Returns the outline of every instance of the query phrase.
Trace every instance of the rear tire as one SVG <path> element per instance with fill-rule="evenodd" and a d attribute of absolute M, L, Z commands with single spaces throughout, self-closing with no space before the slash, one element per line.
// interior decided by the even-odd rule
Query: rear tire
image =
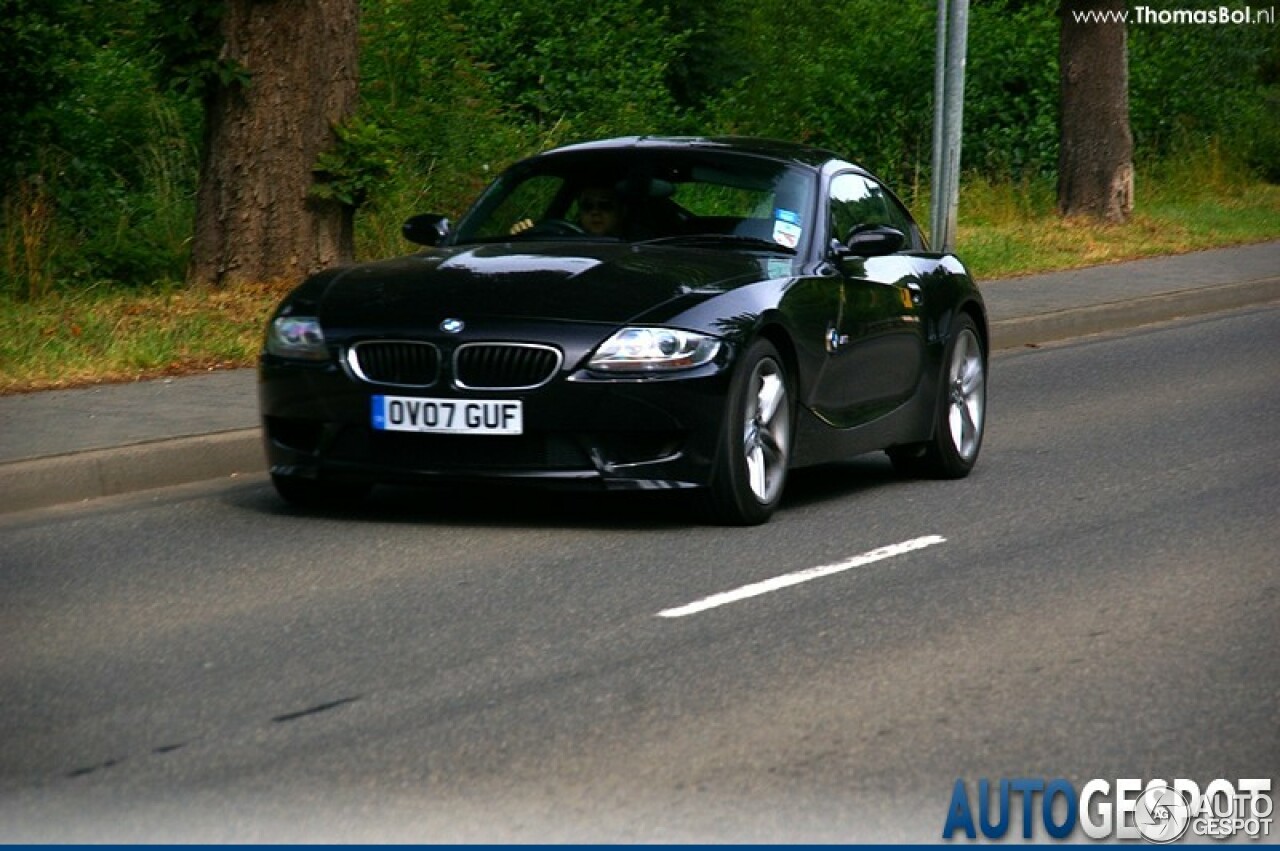
<path fill-rule="evenodd" d="M 280 496 L 291 505 L 303 508 L 336 508 L 351 507 L 362 501 L 372 489 L 370 484 L 327 481 L 280 475 L 272 473 L 271 477 L 273 485 Z"/>
<path fill-rule="evenodd" d="M 708 501 L 713 519 L 729 525 L 756 525 L 767 521 L 781 501 L 791 455 L 793 411 L 791 384 L 781 357 L 770 342 L 761 338 L 747 348 L 734 373 L 722 425 L 721 443 L 713 472 Z"/>
<path fill-rule="evenodd" d="M 920 478 L 955 479 L 967 476 L 977 461 L 985 429 L 987 359 L 973 319 L 966 314 L 959 314 L 944 357 L 944 371 L 940 377 L 933 436 L 924 443 L 893 447 L 887 453 L 895 468 L 902 474 Z"/>

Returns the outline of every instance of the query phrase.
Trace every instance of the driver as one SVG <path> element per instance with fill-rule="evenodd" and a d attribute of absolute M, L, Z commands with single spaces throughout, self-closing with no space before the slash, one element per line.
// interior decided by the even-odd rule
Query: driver
<path fill-rule="evenodd" d="M 605 186 L 589 186 L 580 193 L 577 204 L 578 216 L 578 223 L 587 234 L 595 236 L 618 236 L 621 226 L 623 211 L 621 201 L 616 192 Z"/>
<path fill-rule="evenodd" d="M 586 234 L 592 236 L 617 237 L 621 235 L 621 228 L 625 210 L 618 193 L 611 188 L 601 185 L 589 185 L 578 194 L 576 202 L 576 224 Z M 516 222 L 509 231 L 513 236 L 534 229 L 538 225 L 531 219 L 525 218 Z"/>

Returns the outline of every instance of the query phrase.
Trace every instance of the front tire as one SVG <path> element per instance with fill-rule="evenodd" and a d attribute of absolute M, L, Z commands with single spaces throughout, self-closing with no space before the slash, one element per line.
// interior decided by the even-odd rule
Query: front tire
<path fill-rule="evenodd" d="M 922 478 L 955 479 L 967 476 L 976 462 L 981 446 L 985 429 L 987 359 L 973 319 L 965 313 L 956 318 L 954 331 L 948 342 L 944 360 L 945 370 L 940 378 L 933 436 L 924 443 L 890 448 L 887 453 L 896 469 L 903 474 Z"/>
<path fill-rule="evenodd" d="M 793 406 L 790 381 L 784 363 L 773 345 L 762 338 L 748 347 L 734 373 L 722 426 L 721 443 L 713 472 L 708 505 L 715 520 L 731 525 L 756 525 L 767 521 L 780 502 L 789 467 L 792 441 Z"/>

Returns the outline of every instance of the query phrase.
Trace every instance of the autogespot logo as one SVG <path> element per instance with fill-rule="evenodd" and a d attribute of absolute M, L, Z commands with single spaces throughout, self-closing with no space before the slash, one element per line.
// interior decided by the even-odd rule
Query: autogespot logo
<path fill-rule="evenodd" d="M 1134 814 L 1135 827 L 1143 838 L 1156 843 L 1169 843 L 1181 838 L 1185 833 L 1191 821 L 1192 811 L 1191 803 L 1185 794 L 1169 786 L 1152 784 L 1148 786 L 1136 803 Z"/>
<path fill-rule="evenodd" d="M 1186 837 L 1224 839 L 1242 834 L 1254 840 L 1269 836 L 1273 806 L 1270 779 L 1214 780 L 1202 789 L 1196 782 L 1179 778 L 1168 784 L 1163 780 L 1118 779 L 1113 782 L 1097 779 L 1085 782 L 1078 792 L 1072 783 L 1064 779 L 1016 778 L 993 781 L 983 778 L 974 787 L 959 778 L 954 785 L 941 838 L 998 839 L 1020 834 L 1023 839 L 1069 839 L 1078 830 L 1091 840 L 1142 839 L 1163 845 Z"/>

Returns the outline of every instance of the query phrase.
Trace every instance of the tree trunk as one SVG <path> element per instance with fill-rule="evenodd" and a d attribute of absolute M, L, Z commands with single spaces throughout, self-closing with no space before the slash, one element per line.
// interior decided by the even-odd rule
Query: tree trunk
<path fill-rule="evenodd" d="M 1063 0 L 1061 7 L 1060 65 L 1061 105 L 1061 129 L 1059 159 L 1058 208 L 1064 216 L 1085 215 L 1111 222 L 1127 221 L 1133 207 L 1133 142 L 1129 122 L 1126 24 L 1117 16 L 1126 10 L 1125 0 Z"/>
<path fill-rule="evenodd" d="M 309 197 L 317 156 L 337 141 L 332 127 L 346 119 L 355 108 L 357 96 L 358 0 L 229 0 L 222 23 L 223 57 L 247 74 L 247 83 L 220 84 L 206 100 L 206 122 L 189 281 L 227 286 L 247 282 L 295 281 L 316 270 L 352 259 L 353 252 L 353 209 L 336 201 L 323 201 Z"/>

